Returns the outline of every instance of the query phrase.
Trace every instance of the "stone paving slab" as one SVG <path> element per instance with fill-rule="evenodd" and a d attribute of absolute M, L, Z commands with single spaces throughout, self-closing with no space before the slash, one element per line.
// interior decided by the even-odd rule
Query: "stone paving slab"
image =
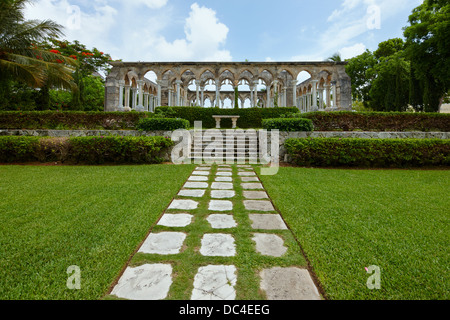
<path fill-rule="evenodd" d="M 206 176 L 192 176 L 188 178 L 188 181 L 192 181 L 203 182 L 208 181 L 208 177 Z"/>
<path fill-rule="evenodd" d="M 231 182 L 233 181 L 232 177 L 216 177 L 215 180 L 217 182 Z"/>
<path fill-rule="evenodd" d="M 251 211 L 261 211 L 266 212 L 275 211 L 275 209 L 270 201 L 262 200 L 245 200 L 244 203 L 245 209 Z"/>
<path fill-rule="evenodd" d="M 215 265 L 208 265 L 210 266 L 200 267 L 194 279 L 194 288 L 191 296 L 191 300 L 234 300 L 236 296 L 235 286 L 237 281 L 237 271 L 235 266 Z"/>
<path fill-rule="evenodd" d="M 168 209 L 171 210 L 193 210 L 197 209 L 199 204 L 197 201 L 189 200 L 179 200 L 177 199 L 172 202 Z"/>
<path fill-rule="evenodd" d="M 226 234 L 205 234 L 201 240 L 201 244 L 200 253 L 204 256 L 213 256 L 230 257 L 236 255 L 236 248 L 235 241 L 232 235 Z"/>
<path fill-rule="evenodd" d="M 287 251 L 287 249 L 284 245 L 284 240 L 277 235 L 271 234 L 255 233 L 253 239 L 256 244 L 256 251 L 266 256 L 280 257 L 284 255 Z"/>
<path fill-rule="evenodd" d="M 232 172 L 232 169 L 230 168 L 218 168 L 218 170 L 216 171 L 221 172 Z"/>
<path fill-rule="evenodd" d="M 213 211 L 232 211 L 233 207 L 233 203 L 231 201 L 225 200 L 211 200 L 209 203 L 209 205 L 208 210 Z"/>
<path fill-rule="evenodd" d="M 157 225 L 169 227 L 185 227 L 191 224 L 192 223 L 193 215 L 187 214 L 164 214 L 162 218 L 160 220 Z"/>
<path fill-rule="evenodd" d="M 212 190 L 211 193 L 211 197 L 215 199 L 221 199 L 232 198 L 236 196 L 236 192 L 233 190 Z"/>
<path fill-rule="evenodd" d="M 207 189 L 209 185 L 208 183 L 202 182 L 187 182 L 183 187 L 183 188 L 194 189 Z"/>
<path fill-rule="evenodd" d="M 232 228 L 237 227 L 237 224 L 232 215 L 222 214 L 211 214 L 207 219 L 213 229 L 228 229 Z"/>
<path fill-rule="evenodd" d="M 147 264 L 142 266 L 134 268 L 128 267 L 123 274 L 114 288 L 111 294 L 121 298 L 132 300 L 161 300 L 166 298 L 172 283 L 172 266 L 169 264 Z"/>
<path fill-rule="evenodd" d="M 265 269 L 260 273 L 261 281 L 260 287 L 266 293 L 268 300 L 321 300 L 321 297 L 307 269 L 291 268 L 282 268 L 276 267 L 271 269 Z"/>
<path fill-rule="evenodd" d="M 178 194 L 178 196 L 188 197 L 199 198 L 203 197 L 205 195 L 206 191 L 207 190 L 197 190 L 191 189 L 189 190 L 181 190 Z"/>
<path fill-rule="evenodd" d="M 238 175 L 242 177 L 245 176 L 256 176 L 256 173 L 254 172 L 238 172 Z"/>
<path fill-rule="evenodd" d="M 217 182 L 213 182 L 211 187 L 212 189 L 225 190 L 232 190 L 233 188 L 233 184 L 231 183 L 225 183 Z"/>
<path fill-rule="evenodd" d="M 232 176 L 232 172 L 218 172 L 217 171 L 216 176 L 226 176 L 230 177 Z"/>
<path fill-rule="evenodd" d="M 183 243 L 186 237 L 186 234 L 181 232 L 163 232 L 159 233 L 151 233 L 145 241 L 141 247 L 138 252 L 149 254 L 171 255 L 180 253 Z"/>
<path fill-rule="evenodd" d="M 269 230 L 286 230 L 288 229 L 280 215 L 276 214 L 250 214 L 249 216 L 252 221 L 252 229 Z"/>
<path fill-rule="evenodd" d="M 259 182 L 259 181 L 258 177 L 241 177 L 241 181 L 244 182 Z"/>
<path fill-rule="evenodd" d="M 243 194 L 246 199 L 269 199 L 268 194 L 264 191 L 244 191 Z"/>
<path fill-rule="evenodd" d="M 208 171 L 195 171 L 191 174 L 194 175 L 196 175 L 207 176 L 211 173 Z"/>
<path fill-rule="evenodd" d="M 241 185 L 243 189 L 247 190 L 264 189 L 261 183 L 242 183 Z"/>
<path fill-rule="evenodd" d="M 198 168 L 194 169 L 197 171 L 210 171 L 211 169 L 211 167 L 200 167 Z"/>

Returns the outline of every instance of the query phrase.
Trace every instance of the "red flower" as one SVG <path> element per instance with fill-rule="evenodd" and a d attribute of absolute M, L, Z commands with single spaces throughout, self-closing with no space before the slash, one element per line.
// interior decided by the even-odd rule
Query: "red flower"
<path fill-rule="evenodd" d="M 57 59 L 56 62 L 59 63 L 63 63 L 63 61 L 59 59 Z"/>
<path fill-rule="evenodd" d="M 55 49 L 54 49 L 49 51 L 52 53 L 59 54 L 61 53 L 57 50 Z"/>
<path fill-rule="evenodd" d="M 70 59 L 71 58 L 75 60 L 77 60 L 77 56 L 75 55 L 70 55 Z"/>
<path fill-rule="evenodd" d="M 105 53 L 101 52 L 100 51 L 100 55 L 103 55 Z"/>

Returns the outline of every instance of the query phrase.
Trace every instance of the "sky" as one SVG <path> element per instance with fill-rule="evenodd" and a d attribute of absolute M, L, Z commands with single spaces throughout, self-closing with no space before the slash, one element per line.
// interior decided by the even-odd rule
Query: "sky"
<path fill-rule="evenodd" d="M 414 8 L 421 4 L 424 0 L 269 0 L 126 0 L 34 0 L 25 10 L 26 19 L 53 20 L 64 26 L 65 39 L 70 41 L 77 40 L 86 45 L 89 49 L 96 48 L 111 55 L 114 60 L 159 62 L 170 61 L 248 61 L 252 62 L 273 61 L 323 61 L 338 51 L 344 60 L 363 53 L 366 49 L 375 50 L 380 42 L 397 37 L 403 37 L 402 28 L 408 25 L 408 17 Z"/>

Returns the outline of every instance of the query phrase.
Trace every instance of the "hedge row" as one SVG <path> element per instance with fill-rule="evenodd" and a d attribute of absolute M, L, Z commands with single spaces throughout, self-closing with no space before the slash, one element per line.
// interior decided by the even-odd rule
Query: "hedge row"
<path fill-rule="evenodd" d="M 148 131 L 162 130 L 167 131 L 174 131 L 180 129 L 190 129 L 190 124 L 188 120 L 176 118 L 144 118 L 139 121 L 137 125 L 137 130 Z"/>
<path fill-rule="evenodd" d="M 312 120 L 316 131 L 355 131 L 398 132 L 412 131 L 431 132 L 435 131 L 442 132 L 450 132 L 450 114 L 428 113 L 410 113 L 392 112 L 390 113 L 376 112 L 312 112 L 314 113 L 296 114 L 292 116 L 306 118 Z"/>
<path fill-rule="evenodd" d="M 94 130 L 98 129 L 113 130 L 136 129 L 137 122 L 142 118 L 146 118 L 154 116 L 148 113 L 130 112 L 85 112 L 69 111 L 65 112 L 45 111 L 38 111 L 24 112 L 10 111 L 8 112 L 0 112 L 0 129 L 49 129 L 72 130 Z"/>
<path fill-rule="evenodd" d="M 30 162 L 53 162 L 57 161 L 64 162 L 93 164 L 116 163 L 124 164 L 125 163 L 158 163 L 162 161 L 161 155 L 169 149 L 173 144 L 170 138 L 160 137 L 84 137 L 62 138 L 43 138 L 23 136 L 5 136 L 0 138 L 0 163 L 7 163 Z"/>
<path fill-rule="evenodd" d="M 321 138 L 313 139 L 309 138 L 307 139 L 287 139 L 285 145 L 287 152 L 290 156 L 293 163 L 302 166 L 327 167 L 337 167 L 341 166 L 354 167 L 394 167 L 398 168 L 407 167 L 438 166 L 450 166 L 450 141 L 446 140 L 432 139 L 351 139 Z"/>
<path fill-rule="evenodd" d="M 305 131 L 310 132 L 314 130 L 313 122 L 309 119 L 295 118 L 276 118 L 274 119 L 263 119 L 262 124 L 264 129 L 271 130 L 277 129 L 281 131 L 290 132 L 296 132 Z"/>
<path fill-rule="evenodd" d="M 262 128 L 262 120 L 269 118 L 278 118 L 283 114 L 298 112 L 298 109 L 294 107 L 272 108 L 258 108 L 236 109 L 203 108 L 202 108 L 203 107 L 158 107 L 155 112 L 166 112 L 169 108 L 173 110 L 176 117 L 189 120 L 191 127 L 194 127 L 195 121 L 201 121 L 204 129 L 216 128 L 216 123 L 212 116 L 215 115 L 236 115 L 240 116 L 237 122 L 237 126 L 244 129 L 253 128 Z M 221 122 L 221 128 L 232 128 L 232 123 L 231 119 L 223 119 Z"/>

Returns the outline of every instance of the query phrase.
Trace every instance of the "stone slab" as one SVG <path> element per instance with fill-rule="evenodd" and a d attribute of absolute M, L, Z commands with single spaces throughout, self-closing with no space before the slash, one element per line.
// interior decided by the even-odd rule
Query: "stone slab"
<path fill-rule="evenodd" d="M 265 291 L 268 300 L 321 300 L 321 297 L 309 273 L 306 269 L 292 268 L 284 268 L 275 267 L 275 268 L 262 270 L 260 274 L 261 280 L 260 286 L 263 291 Z"/>
<path fill-rule="evenodd" d="M 225 190 L 229 190 L 233 189 L 233 184 L 231 183 L 213 182 L 211 187 L 212 189 Z"/>
<path fill-rule="evenodd" d="M 181 190 L 178 194 L 178 196 L 188 197 L 199 198 L 203 197 L 205 195 L 206 191 L 207 190 L 198 190 L 192 189 L 190 190 Z"/>
<path fill-rule="evenodd" d="M 230 257 L 236 255 L 236 247 L 234 239 L 231 235 L 227 234 L 205 234 L 201 240 L 201 244 L 200 253 L 204 256 L 213 256 Z"/>
<path fill-rule="evenodd" d="M 211 173 L 208 171 L 195 171 L 191 174 L 194 175 L 207 176 Z"/>
<path fill-rule="evenodd" d="M 246 210 L 253 211 L 261 211 L 266 212 L 275 211 L 275 209 L 270 201 L 264 200 L 244 200 L 244 206 Z"/>
<path fill-rule="evenodd" d="M 148 264 L 133 268 L 128 267 L 122 275 L 117 284 L 112 291 L 111 294 L 123 299 L 136 300 L 161 300 L 166 298 L 172 283 L 172 266 L 169 264 Z"/>
<path fill-rule="evenodd" d="M 231 201 L 223 200 L 211 200 L 209 203 L 209 207 L 208 209 L 212 211 L 232 211 L 233 209 L 233 204 Z"/>
<path fill-rule="evenodd" d="M 139 250 L 139 252 L 149 254 L 154 254 L 167 255 L 176 254 L 180 253 L 183 243 L 186 237 L 186 233 L 176 232 L 163 232 L 159 233 L 151 233 L 145 241 Z"/>
<path fill-rule="evenodd" d="M 188 181 L 192 181 L 203 182 L 208 181 L 208 177 L 206 176 L 192 176 L 188 178 Z"/>
<path fill-rule="evenodd" d="M 252 221 L 252 229 L 269 230 L 286 230 L 288 229 L 286 225 L 280 215 L 276 214 L 250 214 L 249 216 Z"/>
<path fill-rule="evenodd" d="M 216 171 L 221 172 L 232 172 L 232 169 L 230 168 L 218 168 L 218 170 Z"/>
<path fill-rule="evenodd" d="M 258 177 L 241 177 L 242 182 L 259 182 L 259 181 Z"/>
<path fill-rule="evenodd" d="M 232 176 L 232 172 L 218 172 L 217 171 L 216 176 L 226 176 L 230 177 Z"/>
<path fill-rule="evenodd" d="M 266 256 L 281 257 L 286 253 L 287 249 L 284 245 L 284 241 L 279 235 L 258 233 L 254 235 L 253 240 L 256 244 L 256 251 Z"/>
<path fill-rule="evenodd" d="M 212 190 L 211 193 L 211 198 L 218 199 L 224 199 L 231 198 L 235 197 L 236 193 L 234 190 Z"/>
<path fill-rule="evenodd" d="M 176 199 L 174 200 L 173 200 L 168 209 L 171 210 L 194 210 L 198 208 L 198 204 L 200 204 L 196 201 L 190 200 L 182 200 Z"/>
<path fill-rule="evenodd" d="M 247 176 L 247 177 L 252 176 L 256 176 L 256 173 L 254 172 L 238 172 L 238 175 L 242 177 Z"/>
<path fill-rule="evenodd" d="M 194 170 L 198 171 L 210 171 L 211 167 L 199 167 Z"/>
<path fill-rule="evenodd" d="M 208 216 L 207 220 L 210 224 L 213 229 L 228 229 L 237 227 L 237 224 L 232 215 L 220 214 L 213 214 L 209 216 Z"/>
<path fill-rule="evenodd" d="M 236 297 L 236 292 L 234 288 L 237 280 L 237 271 L 235 266 L 215 265 L 208 265 L 210 266 L 200 267 L 194 279 L 194 288 L 191 296 L 191 300 L 234 300 Z"/>
<path fill-rule="evenodd" d="M 244 191 L 243 194 L 246 199 L 269 199 L 268 194 L 264 191 Z"/>
<path fill-rule="evenodd" d="M 233 181 L 232 177 L 216 177 L 215 180 L 217 182 L 231 182 Z"/>
<path fill-rule="evenodd" d="M 241 185 L 243 189 L 248 190 L 264 189 L 261 183 L 242 183 Z"/>
<path fill-rule="evenodd" d="M 171 227 L 185 227 L 191 224 L 192 222 L 193 216 L 189 214 L 164 214 L 163 216 L 158 223 L 158 225 L 162 226 Z"/>
<path fill-rule="evenodd" d="M 187 182 L 183 187 L 183 188 L 192 189 L 207 189 L 209 185 L 208 183 L 202 182 Z"/>

